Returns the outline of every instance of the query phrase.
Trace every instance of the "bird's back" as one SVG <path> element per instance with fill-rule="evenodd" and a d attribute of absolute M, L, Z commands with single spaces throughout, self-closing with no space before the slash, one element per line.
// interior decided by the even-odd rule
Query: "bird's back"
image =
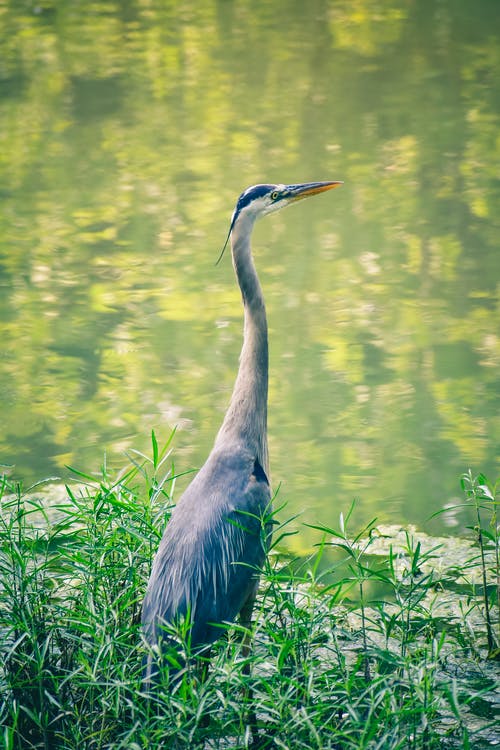
<path fill-rule="evenodd" d="M 243 448 L 221 449 L 212 452 L 204 466 L 186 490 L 172 514 L 155 559 L 143 607 L 143 623 L 147 640 L 155 644 L 161 636 L 162 626 L 175 623 L 188 616 L 191 622 L 190 641 L 193 648 L 211 643 L 221 635 L 220 624 L 233 621 L 247 601 L 254 593 L 258 582 L 258 571 L 264 561 L 270 527 L 264 519 L 270 514 L 271 491 L 265 472 L 250 451 Z"/>

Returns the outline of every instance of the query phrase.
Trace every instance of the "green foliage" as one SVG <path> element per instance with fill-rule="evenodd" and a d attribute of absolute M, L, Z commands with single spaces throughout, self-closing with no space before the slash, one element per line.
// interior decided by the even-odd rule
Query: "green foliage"
<path fill-rule="evenodd" d="M 481 572 L 482 595 L 487 636 L 488 653 L 491 658 L 500 659 L 500 618 L 497 617 L 497 634 L 495 637 L 493 619 L 491 611 L 495 598 L 497 609 L 500 605 L 500 546 L 499 542 L 500 528 L 498 522 L 498 500 L 496 494 L 497 487 L 490 487 L 486 478 L 482 474 L 474 478 L 470 471 L 462 476 L 461 484 L 468 501 L 473 504 L 477 523 L 473 529 L 477 537 Z M 496 589 L 492 586 L 488 588 L 489 571 L 496 582 Z M 483 523 L 484 512 L 489 515 L 489 527 L 485 527 Z M 492 553 L 487 561 L 488 550 Z"/>
<path fill-rule="evenodd" d="M 47 507 L 39 485 L 25 490 L 2 481 L 0 533 L 0 653 L 0 745 L 9 750 L 40 748 L 86 749 L 245 748 L 252 743 L 250 724 L 255 723 L 260 748 L 383 750 L 474 747 L 475 725 L 469 710 L 494 688 L 483 663 L 482 634 L 473 620 L 482 600 L 469 588 L 467 613 L 456 610 L 446 621 L 435 612 L 439 580 L 430 570 L 441 553 L 438 545 L 426 548 L 408 532 L 399 548 L 390 539 L 384 560 L 375 562 L 371 552 L 382 539 L 374 519 L 359 533 L 351 533 L 353 505 L 337 529 L 318 527 L 322 536 L 315 553 L 305 561 L 286 559 L 276 550 L 290 532 L 286 523 L 276 528 L 274 547 L 265 568 L 256 608 L 252 652 L 242 647 L 248 632 L 235 624 L 213 649 L 209 663 L 190 662 L 182 680 L 173 684 L 164 672 L 157 691 L 147 698 L 141 687 L 142 658 L 147 651 L 140 634 L 140 607 L 154 553 L 171 508 L 175 472 L 168 467 L 170 442 L 161 450 L 153 433 L 151 458 L 136 455 L 131 469 L 112 477 L 104 465 L 99 480 L 79 473 L 80 490 L 67 486 L 64 500 Z M 495 496 L 483 478 L 468 478 L 463 488 L 486 504 Z M 386 587 L 383 599 L 373 595 L 372 585 Z M 493 623 L 495 602 L 490 600 L 489 618 Z M 474 662 L 468 673 L 465 660 Z"/>

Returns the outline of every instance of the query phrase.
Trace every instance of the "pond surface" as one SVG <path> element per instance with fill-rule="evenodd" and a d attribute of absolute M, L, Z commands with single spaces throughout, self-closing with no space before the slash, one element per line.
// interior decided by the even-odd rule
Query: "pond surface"
<path fill-rule="evenodd" d="M 0 7 L 0 342 L 0 463 L 15 466 L 9 472 L 27 483 L 52 475 L 68 478 L 67 464 L 92 473 L 103 461 L 121 468 L 131 447 L 148 452 L 152 428 L 163 443 L 176 425 L 175 464 L 178 471 L 201 466 L 222 419 L 234 380 L 241 341 L 241 304 L 228 255 L 215 267 L 238 193 L 253 183 L 340 179 L 345 186 L 262 221 L 254 232 L 254 253 L 267 302 L 271 351 L 269 425 L 272 478 L 289 515 L 302 512 L 305 522 L 333 525 L 356 497 L 359 523 L 372 519 L 462 533 L 469 518 L 451 511 L 429 525 L 431 513 L 460 500 L 459 475 L 469 468 L 495 478 L 500 470 L 500 234 L 500 6 L 497 1 L 443 0 L 439 3 L 396 1 L 233 2 L 31 2 L 27 0 Z"/>

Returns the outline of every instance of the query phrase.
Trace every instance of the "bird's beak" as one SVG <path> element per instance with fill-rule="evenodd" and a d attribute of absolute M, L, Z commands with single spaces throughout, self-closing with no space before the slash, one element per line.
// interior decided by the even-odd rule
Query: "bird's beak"
<path fill-rule="evenodd" d="M 286 189 L 290 201 L 292 202 L 333 189 L 342 185 L 343 181 L 325 181 L 321 182 L 315 182 L 292 185 L 288 185 Z"/>

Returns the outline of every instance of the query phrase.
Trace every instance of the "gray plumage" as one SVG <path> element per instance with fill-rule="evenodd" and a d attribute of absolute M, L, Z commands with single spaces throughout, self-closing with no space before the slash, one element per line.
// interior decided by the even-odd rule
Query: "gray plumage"
<path fill-rule="evenodd" d="M 258 583 L 258 572 L 263 565 L 270 536 L 269 521 L 271 496 L 267 436 L 268 351 L 267 321 L 263 295 L 251 254 L 250 237 L 255 219 L 300 199 L 339 186 L 340 182 L 322 182 L 297 185 L 257 185 L 247 189 L 240 197 L 232 217 L 229 233 L 234 268 L 242 295 L 244 310 L 244 336 L 238 373 L 229 407 L 208 459 L 180 499 L 169 521 L 154 561 L 142 611 L 143 632 L 151 646 L 170 639 L 161 637 L 167 626 L 189 617 L 191 649 L 197 650 L 214 642 L 221 634 L 220 624 L 233 622 L 239 614 L 248 626 Z M 152 665 L 150 659 L 146 669 L 146 679 L 150 678 Z"/>

